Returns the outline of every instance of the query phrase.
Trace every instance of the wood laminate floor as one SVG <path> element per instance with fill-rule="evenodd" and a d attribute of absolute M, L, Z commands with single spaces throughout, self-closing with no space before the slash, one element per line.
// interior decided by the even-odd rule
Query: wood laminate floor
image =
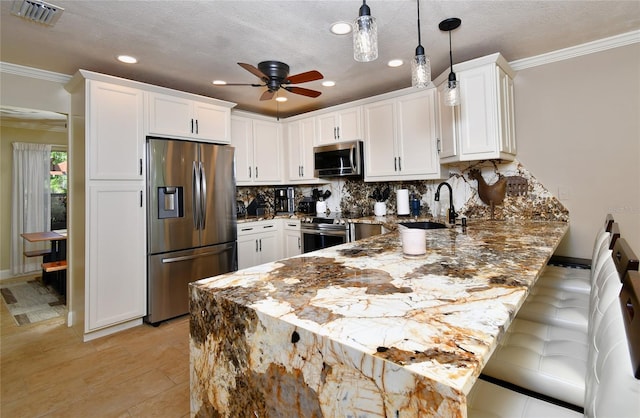
<path fill-rule="evenodd" d="M 145 325 L 85 343 L 77 331 L 68 327 L 61 318 L 18 327 L 1 301 L 0 324 L 1 328 L 0 351 L 0 416 L 4 418 L 25 417 L 173 417 L 180 418 L 189 416 L 189 378 L 188 315 L 162 324 L 156 328 Z"/>

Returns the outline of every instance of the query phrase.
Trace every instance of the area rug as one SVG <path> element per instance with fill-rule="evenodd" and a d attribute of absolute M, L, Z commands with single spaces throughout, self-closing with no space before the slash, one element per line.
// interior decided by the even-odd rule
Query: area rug
<path fill-rule="evenodd" d="M 62 317 L 65 313 L 65 300 L 53 290 L 48 287 L 43 285 L 38 278 L 7 284 L 0 285 L 0 291 L 3 300 L 18 326 L 34 323 L 57 317 Z"/>

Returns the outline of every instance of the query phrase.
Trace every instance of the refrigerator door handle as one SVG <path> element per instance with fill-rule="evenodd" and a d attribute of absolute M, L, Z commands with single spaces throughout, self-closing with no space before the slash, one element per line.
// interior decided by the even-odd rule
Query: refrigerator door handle
<path fill-rule="evenodd" d="M 200 229 L 204 230 L 206 225 L 206 212 L 207 194 L 206 175 L 204 166 L 202 162 L 199 162 L 200 186 L 201 190 L 200 201 L 200 211 L 201 215 L 200 224 Z"/>
<path fill-rule="evenodd" d="M 165 264 L 167 263 L 171 263 L 185 261 L 214 255 L 218 255 L 233 249 L 233 245 L 228 245 L 218 250 L 206 252 L 194 255 L 174 257 L 168 258 L 163 258 L 161 262 Z"/>
<path fill-rule="evenodd" d="M 193 161 L 192 170 L 192 177 L 193 207 L 194 229 L 199 229 L 200 221 L 200 212 L 201 208 L 200 203 L 201 199 L 200 192 L 200 177 L 197 166 L 196 161 Z"/>

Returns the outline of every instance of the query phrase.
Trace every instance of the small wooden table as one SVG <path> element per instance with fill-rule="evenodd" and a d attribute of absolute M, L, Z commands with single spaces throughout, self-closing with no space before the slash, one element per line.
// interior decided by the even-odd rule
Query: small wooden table
<path fill-rule="evenodd" d="M 56 231 L 51 231 L 27 233 L 22 233 L 21 236 L 26 240 L 32 243 L 46 241 L 51 241 L 51 250 L 47 251 L 41 250 L 24 252 L 25 256 L 43 256 L 43 261 L 42 265 L 43 271 L 43 282 L 47 282 L 52 279 L 57 291 L 63 296 L 66 296 L 66 271 L 67 266 L 66 259 L 66 250 L 67 230 L 58 230 Z"/>

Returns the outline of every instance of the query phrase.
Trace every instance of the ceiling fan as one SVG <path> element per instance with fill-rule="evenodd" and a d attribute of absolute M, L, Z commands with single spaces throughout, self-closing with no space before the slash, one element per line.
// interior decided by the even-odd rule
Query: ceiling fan
<path fill-rule="evenodd" d="M 228 83 L 222 85 L 231 86 L 245 86 L 262 87 L 266 86 L 267 90 L 261 95 L 260 100 L 268 100 L 272 99 L 277 91 L 282 88 L 292 93 L 314 98 L 319 96 L 322 92 L 290 85 L 323 79 L 323 75 L 319 72 L 315 70 L 289 76 L 290 67 L 286 64 L 278 61 L 264 61 L 259 63 L 257 67 L 246 63 L 237 63 L 243 68 L 259 78 L 265 84 L 249 83 Z"/>

